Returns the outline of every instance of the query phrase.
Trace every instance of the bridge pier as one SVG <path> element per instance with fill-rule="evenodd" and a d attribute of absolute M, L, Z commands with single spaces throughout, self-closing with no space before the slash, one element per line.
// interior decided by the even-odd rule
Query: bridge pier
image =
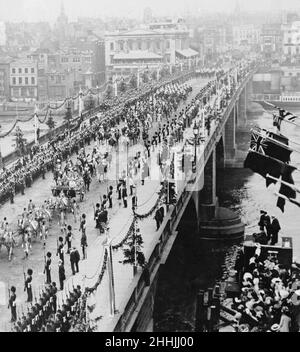
<path fill-rule="evenodd" d="M 198 200 L 199 204 L 198 219 L 198 231 L 201 238 L 212 240 L 239 240 L 243 238 L 244 234 L 244 225 L 241 221 L 240 217 L 234 212 L 228 209 L 219 206 L 217 194 L 217 169 L 221 168 L 225 165 L 222 161 L 223 140 L 221 138 L 218 144 L 213 149 L 204 169 L 204 186 L 202 191 L 198 192 L 199 199 Z M 235 123 L 235 113 L 233 108 L 230 119 Z"/>
<path fill-rule="evenodd" d="M 205 166 L 204 171 L 204 186 L 202 190 L 198 193 L 200 205 L 199 208 L 199 215 L 198 217 L 199 221 L 205 220 L 209 220 L 214 218 L 218 201 L 216 194 L 216 168 L 217 164 L 216 159 L 216 148 L 214 148 Z"/>
<path fill-rule="evenodd" d="M 224 134 L 225 134 L 224 138 L 225 148 L 225 167 L 227 167 L 227 163 L 231 164 L 234 159 L 235 159 L 236 149 L 236 113 L 240 111 L 240 107 L 237 107 L 239 108 L 234 107 L 231 112 L 227 121 L 225 125 Z"/>
<path fill-rule="evenodd" d="M 239 106 L 239 115 L 237 121 L 238 119 L 238 126 L 243 125 L 245 125 L 247 122 L 247 86 L 246 84 L 242 92 L 241 93 L 238 104 Z"/>

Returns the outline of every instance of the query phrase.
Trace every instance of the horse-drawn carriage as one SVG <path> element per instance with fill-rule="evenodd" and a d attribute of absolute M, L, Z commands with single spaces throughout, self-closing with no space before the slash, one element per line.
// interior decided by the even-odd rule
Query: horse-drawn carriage
<path fill-rule="evenodd" d="M 60 197 L 68 199 L 68 203 L 72 199 L 77 197 L 78 196 L 81 202 L 82 200 L 83 202 L 84 195 L 85 193 L 83 180 L 77 180 L 76 182 L 74 181 L 70 181 L 68 186 L 58 186 L 52 187 L 52 193 L 54 197 Z"/>

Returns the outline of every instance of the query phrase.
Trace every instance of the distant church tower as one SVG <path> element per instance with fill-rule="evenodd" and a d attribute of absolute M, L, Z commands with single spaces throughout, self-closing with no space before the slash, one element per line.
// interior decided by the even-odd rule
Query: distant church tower
<path fill-rule="evenodd" d="M 68 18 L 65 12 L 65 8 L 64 5 L 63 0 L 61 2 L 60 14 L 56 22 L 55 27 L 57 34 L 58 40 L 59 38 L 60 43 L 65 40 L 67 32 Z"/>
<path fill-rule="evenodd" d="M 68 18 L 65 12 L 65 9 L 63 0 L 61 2 L 61 7 L 60 14 L 57 20 L 57 23 L 63 25 L 69 24 L 68 23 Z"/>
<path fill-rule="evenodd" d="M 235 8 L 234 11 L 234 15 L 237 16 L 241 15 L 241 9 L 239 0 L 236 0 Z"/>

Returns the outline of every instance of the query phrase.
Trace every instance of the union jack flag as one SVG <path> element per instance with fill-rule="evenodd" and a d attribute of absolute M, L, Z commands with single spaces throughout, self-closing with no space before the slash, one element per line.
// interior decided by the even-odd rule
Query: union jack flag
<path fill-rule="evenodd" d="M 263 155 L 266 155 L 266 150 L 268 147 L 268 143 L 266 142 L 266 138 L 264 138 L 258 134 L 253 132 L 251 138 L 250 146 L 250 150 L 253 151 L 257 152 Z"/>

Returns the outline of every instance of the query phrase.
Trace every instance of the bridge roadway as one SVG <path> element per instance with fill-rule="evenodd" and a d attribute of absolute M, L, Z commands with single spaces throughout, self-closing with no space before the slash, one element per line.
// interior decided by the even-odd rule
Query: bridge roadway
<path fill-rule="evenodd" d="M 94 177 L 89 191 L 80 207 L 80 213 L 87 213 L 88 259 L 80 262 L 80 273 L 72 277 L 69 260 L 66 254 L 65 258 L 66 280 L 66 287 L 78 284 L 92 286 L 97 279 L 102 264 L 101 259 L 103 251 L 103 243 L 105 236 L 100 236 L 93 220 L 93 205 L 100 201 L 100 195 L 107 194 L 107 188 L 111 185 L 116 186 L 116 153 L 113 153 L 112 165 L 108 173 L 108 181 L 100 184 Z M 13 284 L 17 289 L 17 309 L 18 316 L 27 311 L 26 295 L 23 289 L 23 272 L 29 268 L 33 269 L 33 283 L 34 295 L 38 298 L 39 292 L 44 285 L 45 276 L 43 272 L 44 262 L 44 254 L 41 241 L 37 240 L 34 244 L 28 260 L 24 260 L 24 254 L 21 246 L 16 247 L 11 263 L 7 258 L 7 252 L 3 248 L 0 254 L 0 282 L 9 287 Z M 52 195 L 50 190 L 53 178 L 52 173 L 47 173 L 45 180 L 38 179 L 31 188 L 25 190 L 25 196 L 16 195 L 14 204 L 7 203 L 0 208 L 0 219 L 7 217 L 8 221 L 13 228 L 17 222 L 18 217 L 31 198 L 37 206 Z M 151 180 L 146 180 L 144 187 L 139 183 L 137 188 L 138 206 L 137 212 L 141 214 L 145 213 L 155 204 L 160 184 L 158 168 L 156 164 L 159 146 L 151 154 Z M 118 204 L 114 191 L 113 209 L 109 211 L 109 218 L 110 236 L 113 240 L 113 244 L 120 242 L 125 235 L 132 220 L 131 199 L 128 197 L 128 209 L 123 208 L 123 204 Z M 123 259 L 123 253 L 121 249 L 114 253 L 114 265 L 116 288 L 116 298 L 117 310 L 120 305 L 132 278 L 132 268 L 117 262 Z M 61 232 L 56 218 L 50 229 L 45 252 L 51 251 L 52 255 L 52 281 L 58 282 L 58 259 L 56 255 L 56 241 Z M 145 243 L 145 255 L 150 252 L 153 245 L 152 240 L 156 237 L 154 216 L 149 219 L 144 220 L 140 227 Z M 4 303 L 0 301 L 0 331 L 10 331 L 10 311 Z M 66 222 L 73 227 L 74 231 L 73 245 L 80 249 L 80 242 L 79 223 L 75 224 L 73 216 L 69 214 Z M 193 88 L 193 93 L 188 97 L 187 104 L 207 82 L 207 78 L 189 81 Z M 99 289 L 103 295 L 103 307 L 109 307 L 107 301 L 108 297 L 107 274 L 105 274 L 104 279 Z M 119 160 L 120 164 L 119 170 L 126 170 L 126 161 L 127 155 L 126 148 L 121 147 Z M 129 148 L 129 157 L 142 150 L 142 145 L 134 145 Z M 94 141 L 86 148 L 86 152 L 90 152 L 94 146 Z M 65 296 L 65 292 L 59 292 L 58 303 Z M 85 276 L 94 278 L 83 280 Z M 107 312 L 103 311 L 101 315 L 105 316 Z M 148 235 L 144 236 L 147 230 Z"/>

